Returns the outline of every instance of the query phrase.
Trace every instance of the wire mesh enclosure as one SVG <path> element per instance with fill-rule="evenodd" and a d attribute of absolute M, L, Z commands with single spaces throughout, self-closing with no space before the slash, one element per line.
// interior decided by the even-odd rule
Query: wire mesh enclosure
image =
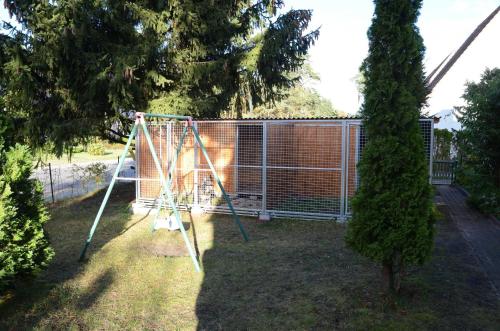
<path fill-rule="evenodd" d="M 268 215 L 272 217 L 295 217 L 307 219 L 342 219 L 350 214 L 350 199 L 354 196 L 359 180 L 356 166 L 366 141 L 366 136 L 359 119 L 301 119 L 297 120 L 204 120 L 194 122 L 203 142 L 237 213 L 249 215 Z M 199 148 L 192 137 L 188 135 L 180 152 L 173 175 L 172 184 L 176 202 L 179 208 L 200 207 L 206 211 L 229 212 L 228 207 Z M 145 207 L 156 205 L 160 190 L 159 177 L 141 131 L 138 132 L 137 145 L 137 203 Z M 169 162 L 175 154 L 184 124 L 175 122 L 149 124 L 148 129 L 165 173 Z M 433 124 L 432 119 L 421 119 L 420 123 L 430 167 Z"/>

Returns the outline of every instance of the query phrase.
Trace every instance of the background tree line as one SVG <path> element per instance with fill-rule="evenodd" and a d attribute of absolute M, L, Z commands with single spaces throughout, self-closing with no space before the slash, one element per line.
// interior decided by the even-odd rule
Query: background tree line
<path fill-rule="evenodd" d="M 469 203 L 483 211 L 500 217 L 500 68 L 486 69 L 479 82 L 468 82 L 463 97 L 465 101 L 465 106 L 456 108 L 462 128 L 456 133 L 455 142 L 458 152 L 458 166 L 457 181 L 466 188 L 470 194 Z"/>
<path fill-rule="evenodd" d="M 484 212 L 500 216 L 500 210 L 500 82 L 500 68 L 485 69 L 479 82 L 467 82 L 463 98 L 466 104 L 460 107 L 456 107 L 454 112 L 461 126 L 461 130 L 455 131 L 450 131 L 446 129 L 434 129 L 434 160 L 456 160 L 458 165 L 456 180 L 458 184 L 464 187 L 470 195 L 468 201 L 475 207 Z"/>

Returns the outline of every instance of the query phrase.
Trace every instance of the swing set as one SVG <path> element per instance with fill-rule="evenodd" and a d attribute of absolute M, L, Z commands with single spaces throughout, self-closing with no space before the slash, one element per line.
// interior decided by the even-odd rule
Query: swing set
<path fill-rule="evenodd" d="M 169 115 L 145 113 L 137 112 L 134 125 L 131 131 L 124 149 L 120 157 L 119 162 L 103 200 L 94 221 L 80 256 L 80 261 L 84 261 L 86 253 L 106 205 L 113 188 L 116 180 L 142 180 L 139 178 L 130 178 L 118 177 L 132 142 L 137 135 L 139 127 L 143 130 L 143 134 L 146 140 L 159 176 L 160 182 L 160 194 L 152 227 L 154 229 L 162 207 L 167 204 L 171 211 L 180 230 L 196 271 L 200 272 L 200 266 L 197 257 L 186 232 L 179 211 L 174 200 L 174 195 L 172 189 L 173 170 L 174 170 L 185 139 L 190 130 L 193 134 L 195 141 L 199 146 L 230 210 L 234 220 L 245 241 L 248 241 L 248 236 L 236 212 L 229 196 L 225 190 L 205 147 L 200 137 L 199 133 L 190 116 Z M 146 123 L 147 118 L 154 119 L 177 120 L 185 123 L 175 154 L 170 161 L 167 169 L 168 173 L 167 180 L 156 152 L 149 132 Z"/>

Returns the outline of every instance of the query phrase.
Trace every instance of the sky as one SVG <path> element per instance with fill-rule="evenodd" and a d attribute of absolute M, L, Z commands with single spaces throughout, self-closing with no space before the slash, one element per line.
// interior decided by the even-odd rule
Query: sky
<path fill-rule="evenodd" d="M 285 9 L 313 9 L 313 17 L 310 28 L 320 27 L 320 36 L 316 43 L 310 50 L 310 59 L 312 67 L 320 74 L 321 81 L 315 86 L 321 95 L 329 99 L 337 109 L 353 115 L 360 108 L 358 94 L 354 80 L 359 71 L 359 66 L 368 53 L 368 42 L 366 33 L 371 21 L 374 6 L 372 0 L 285 0 Z M 438 65 L 447 55 L 456 50 L 481 21 L 485 19 L 498 4 L 500 0 L 424 0 L 418 25 L 426 47 L 425 67 L 428 73 Z M 437 113 L 444 114 L 455 106 L 463 105 L 462 95 L 466 81 L 478 81 L 485 68 L 500 67 L 500 14 L 498 14 L 483 31 L 436 87 L 428 101 L 428 114 L 432 115 Z M 0 6 L 0 20 L 9 19 L 6 10 Z M 447 121 L 455 121 L 448 117 Z"/>
<path fill-rule="evenodd" d="M 359 109 L 358 93 L 354 81 L 362 61 L 368 53 L 368 42 L 366 33 L 371 23 L 374 6 L 372 0 L 352 0 L 348 1 L 332 0 L 285 0 L 287 9 L 313 9 L 312 28 L 320 27 L 320 36 L 316 43 L 310 50 L 310 59 L 312 67 L 320 74 L 321 82 L 315 86 L 322 95 L 331 100 L 334 106 L 341 111 L 353 114 Z M 499 4 L 499 0 L 424 0 L 418 25 L 426 47 L 426 55 L 424 63 L 427 72 L 431 71 L 449 54 L 458 48 L 469 35 Z M 449 110 L 464 103 L 461 97 L 464 91 L 464 86 L 467 81 L 478 81 L 485 68 L 500 67 L 500 13 L 494 18 L 436 87 L 429 99 L 427 112 L 431 115 Z"/>

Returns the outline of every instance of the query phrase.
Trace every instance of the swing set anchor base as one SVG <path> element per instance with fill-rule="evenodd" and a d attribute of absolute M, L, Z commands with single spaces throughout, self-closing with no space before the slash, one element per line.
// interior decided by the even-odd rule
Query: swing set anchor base
<path fill-rule="evenodd" d="M 271 215 L 267 213 L 260 213 L 259 216 L 259 221 L 266 222 L 272 221 L 271 220 Z"/>

